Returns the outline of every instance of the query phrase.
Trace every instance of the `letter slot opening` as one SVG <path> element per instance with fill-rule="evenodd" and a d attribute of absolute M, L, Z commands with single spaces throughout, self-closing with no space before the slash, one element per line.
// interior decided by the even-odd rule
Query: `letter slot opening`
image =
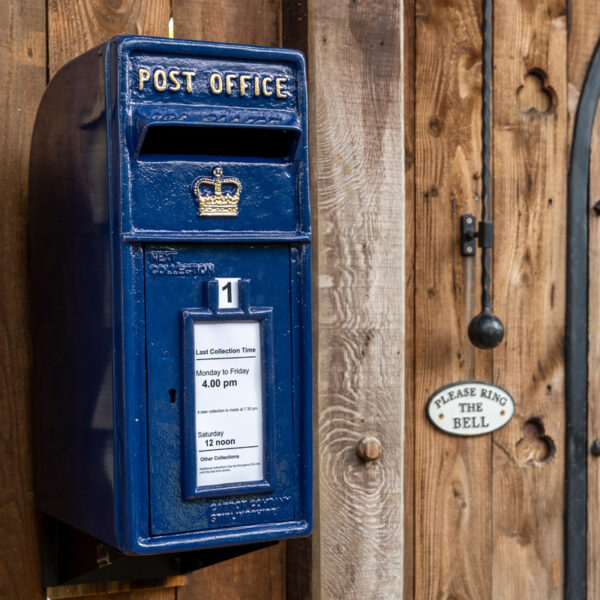
<path fill-rule="evenodd" d="M 165 156 L 208 157 L 221 156 L 247 158 L 290 160 L 294 157 L 300 132 L 292 129 L 190 126 L 174 125 L 150 125 L 147 129 L 138 155 L 138 159 L 159 159 Z"/>

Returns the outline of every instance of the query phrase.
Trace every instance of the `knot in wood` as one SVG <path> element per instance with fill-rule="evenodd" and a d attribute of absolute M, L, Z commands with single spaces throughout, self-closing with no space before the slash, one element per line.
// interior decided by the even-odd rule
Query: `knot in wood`
<path fill-rule="evenodd" d="M 382 455 L 382 446 L 378 439 L 372 436 L 366 436 L 359 441 L 356 447 L 356 451 L 359 458 L 366 462 L 376 460 Z"/>

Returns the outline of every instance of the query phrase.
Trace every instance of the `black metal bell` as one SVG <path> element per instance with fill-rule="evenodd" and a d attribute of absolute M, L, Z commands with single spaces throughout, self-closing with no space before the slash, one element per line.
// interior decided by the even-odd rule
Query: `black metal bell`
<path fill-rule="evenodd" d="M 468 335 L 470 340 L 477 348 L 484 349 L 492 349 L 499 345 L 503 339 L 504 335 L 504 327 L 500 319 L 493 314 L 487 307 L 482 312 L 475 316 L 471 321 L 468 328 Z"/>

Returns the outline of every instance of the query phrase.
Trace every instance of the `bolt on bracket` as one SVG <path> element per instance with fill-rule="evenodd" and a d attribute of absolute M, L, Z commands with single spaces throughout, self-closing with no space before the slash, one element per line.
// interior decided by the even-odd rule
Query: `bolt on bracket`
<path fill-rule="evenodd" d="M 461 227 L 460 231 L 461 241 L 461 254 L 464 256 L 475 256 L 476 246 L 475 238 L 477 237 L 476 222 L 474 215 L 468 214 L 461 216 Z"/>
<path fill-rule="evenodd" d="M 475 256 L 476 250 L 476 237 L 479 241 L 479 246 L 483 248 L 493 248 L 493 222 L 489 221 L 480 221 L 477 228 L 477 223 L 474 215 L 467 214 L 461 216 L 461 228 L 460 232 L 461 240 L 461 254 L 464 256 Z"/>

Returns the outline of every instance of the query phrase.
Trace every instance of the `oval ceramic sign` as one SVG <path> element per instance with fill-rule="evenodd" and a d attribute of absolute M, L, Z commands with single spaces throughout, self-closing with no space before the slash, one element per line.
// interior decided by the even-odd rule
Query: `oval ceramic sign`
<path fill-rule="evenodd" d="M 436 427 L 449 434 L 460 436 L 476 436 L 492 432 L 504 426 L 513 417 L 515 404 L 513 399 L 507 391 L 494 384 L 476 381 L 463 381 L 444 386 L 436 391 L 428 401 L 426 409 L 428 417 Z"/>

